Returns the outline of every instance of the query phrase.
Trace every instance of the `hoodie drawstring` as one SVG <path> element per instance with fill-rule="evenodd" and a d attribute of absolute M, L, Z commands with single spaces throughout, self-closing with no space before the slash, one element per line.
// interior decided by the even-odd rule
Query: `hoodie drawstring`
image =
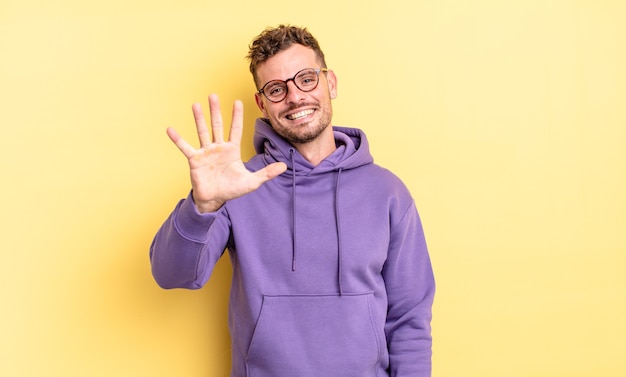
<path fill-rule="evenodd" d="M 292 233 L 292 271 L 296 271 L 296 243 L 297 237 L 296 226 L 296 215 L 297 211 L 296 202 L 296 179 L 295 160 L 295 156 L 294 149 L 291 147 L 290 152 L 292 167 L 292 228 L 293 226 Z"/>
<path fill-rule="evenodd" d="M 339 196 L 340 179 L 343 168 L 338 168 L 337 173 L 335 192 L 335 203 L 334 201 L 336 226 L 338 245 L 338 258 L 337 275 L 339 295 L 343 295 L 343 282 L 342 249 L 341 226 L 339 206 L 340 194 Z M 292 168 L 292 249 L 292 271 L 296 271 L 297 241 L 297 205 L 296 184 L 295 153 L 294 149 L 290 149 L 290 153 Z"/>
<path fill-rule="evenodd" d="M 335 212 L 337 232 L 338 246 L 338 278 L 339 296 L 343 295 L 342 278 L 342 250 L 341 227 L 339 205 L 339 186 L 341 174 L 343 169 L 339 168 L 337 172 L 337 175 L 335 191 Z"/>

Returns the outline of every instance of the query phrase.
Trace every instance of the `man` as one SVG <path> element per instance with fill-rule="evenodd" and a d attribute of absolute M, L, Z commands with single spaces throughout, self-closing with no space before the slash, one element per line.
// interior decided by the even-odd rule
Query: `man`
<path fill-rule="evenodd" d="M 228 249 L 233 269 L 229 309 L 229 325 L 232 341 L 232 377 L 431 376 L 431 310 L 434 293 L 434 278 L 419 217 L 408 189 L 394 174 L 374 164 L 364 133 L 357 129 L 332 126 L 332 100 L 337 96 L 337 77 L 327 66 L 318 42 L 306 29 L 283 25 L 263 31 L 249 47 L 250 68 L 257 86 L 256 102 L 263 115 L 255 124 L 254 146 L 259 153 L 244 165 L 239 154 L 243 120 L 242 102 L 235 102 L 229 140 L 225 142 L 217 95 L 209 96 L 211 132 L 206 125 L 200 105 L 192 106 L 201 148 L 194 148 L 170 128 L 167 134 L 189 160 L 192 189 L 188 197 L 180 202 L 154 238 L 150 251 L 153 275 L 161 287 L 198 289 L 206 283 L 217 260 Z"/>

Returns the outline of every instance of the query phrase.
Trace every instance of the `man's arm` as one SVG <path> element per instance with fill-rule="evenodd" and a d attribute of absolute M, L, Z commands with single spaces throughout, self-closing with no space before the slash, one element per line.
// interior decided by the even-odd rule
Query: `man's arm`
<path fill-rule="evenodd" d="M 233 107 L 232 123 L 228 142 L 224 141 L 222 118 L 217 95 L 210 95 L 209 100 L 211 119 L 211 134 L 208 130 L 201 106 L 197 103 L 192 106 L 200 147 L 196 149 L 188 143 L 172 128 L 168 128 L 167 133 L 170 138 L 187 159 L 189 164 L 192 189 L 188 198 L 180 202 L 176 208 L 158 231 L 150 248 L 150 254 L 153 276 L 160 286 L 167 288 L 200 288 L 208 279 L 215 264 L 223 252 L 230 233 L 230 221 L 224 211 L 219 210 L 227 201 L 244 195 L 255 190 L 265 182 L 279 175 L 287 169 L 284 163 L 271 164 L 255 172 L 248 171 L 242 162 L 240 147 L 243 125 L 243 106 L 241 101 L 236 101 Z"/>
<path fill-rule="evenodd" d="M 414 204 L 411 204 L 398 223 L 392 224 L 389 254 L 383 271 L 388 297 L 388 314 L 385 328 L 390 356 L 391 377 L 431 377 L 432 340 L 431 331 L 432 305 L 436 286 L 420 219 Z"/>
<path fill-rule="evenodd" d="M 163 288 L 178 288 L 197 289 L 202 287 L 208 280 L 215 265 L 225 250 L 230 230 L 230 221 L 223 210 L 211 213 L 202 214 L 198 212 L 190 193 L 188 197 L 180 201 L 174 210 L 160 228 L 154 238 L 150 247 L 150 258 L 153 276 L 156 282 Z"/>

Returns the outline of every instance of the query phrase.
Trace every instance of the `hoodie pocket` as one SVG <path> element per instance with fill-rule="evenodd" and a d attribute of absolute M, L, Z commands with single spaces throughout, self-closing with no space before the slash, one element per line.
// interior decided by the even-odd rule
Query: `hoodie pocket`
<path fill-rule="evenodd" d="M 248 377 L 371 377 L 375 376 L 381 356 L 381 347 L 383 336 L 383 329 L 375 330 L 372 313 L 372 293 L 358 295 L 274 296 L 264 296 L 262 307 L 248 352 L 247 359 Z"/>

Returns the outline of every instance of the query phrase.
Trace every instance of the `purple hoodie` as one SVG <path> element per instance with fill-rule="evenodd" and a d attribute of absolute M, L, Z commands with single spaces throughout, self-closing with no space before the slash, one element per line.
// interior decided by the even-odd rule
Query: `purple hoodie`
<path fill-rule="evenodd" d="M 207 282 L 215 264 L 225 250 L 229 251 L 233 269 L 229 308 L 229 325 L 232 342 L 232 377 L 368 377 L 372 376 L 423 377 L 431 375 L 431 310 L 435 288 L 433 274 L 420 220 L 412 198 L 404 184 L 392 173 L 374 164 L 364 133 L 357 129 L 334 127 L 337 150 L 317 166 L 313 166 L 287 142 L 276 134 L 266 120 L 258 119 L 253 143 L 258 153 L 245 165 L 254 172 L 271 162 L 282 161 L 288 165 L 287 171 L 248 195 L 229 201 L 215 213 L 199 214 L 190 196 L 180 202 L 155 236 L 150 252 L 153 276 L 161 287 L 198 289 Z"/>

